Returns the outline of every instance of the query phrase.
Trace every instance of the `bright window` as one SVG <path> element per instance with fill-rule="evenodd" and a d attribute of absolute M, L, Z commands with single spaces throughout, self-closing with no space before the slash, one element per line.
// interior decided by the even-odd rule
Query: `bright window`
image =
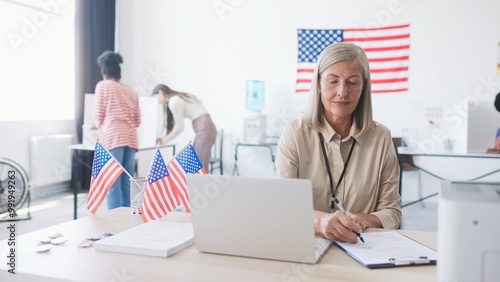
<path fill-rule="evenodd" d="M 0 121 L 29 120 L 68 120 L 74 118 L 74 102 L 75 82 L 74 27 L 75 1 L 47 0 L 11 0 L 9 1 L 0 1 L 0 32 L 2 36 L 0 40 L 0 82 Z"/>

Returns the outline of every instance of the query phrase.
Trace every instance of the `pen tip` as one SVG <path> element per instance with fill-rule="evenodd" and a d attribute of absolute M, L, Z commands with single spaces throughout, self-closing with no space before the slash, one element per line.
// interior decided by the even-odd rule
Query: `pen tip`
<path fill-rule="evenodd" d="M 361 237 L 359 237 L 362 242 L 365 243 L 364 239 Z"/>

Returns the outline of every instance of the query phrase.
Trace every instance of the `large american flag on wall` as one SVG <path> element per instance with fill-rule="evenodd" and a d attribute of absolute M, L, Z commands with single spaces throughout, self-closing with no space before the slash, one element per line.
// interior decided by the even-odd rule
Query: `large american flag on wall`
<path fill-rule="evenodd" d="M 408 74 L 410 43 L 410 24 L 391 26 L 376 28 L 321 29 L 298 29 L 298 63 L 296 87 L 296 93 L 309 92 L 313 70 L 318 56 L 325 47 L 335 42 L 346 42 L 353 43 L 364 49 L 369 61 L 373 94 L 407 92 L 408 90 Z"/>

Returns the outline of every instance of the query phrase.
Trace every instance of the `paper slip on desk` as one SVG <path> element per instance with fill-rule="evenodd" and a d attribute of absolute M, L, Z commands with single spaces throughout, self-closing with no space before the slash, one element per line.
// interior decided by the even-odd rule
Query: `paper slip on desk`
<path fill-rule="evenodd" d="M 362 234 L 366 243 L 359 242 L 355 244 L 351 243 L 333 242 L 353 258 L 363 265 L 368 268 L 386 268 L 402 266 L 425 265 L 435 265 L 437 261 L 437 252 L 434 250 L 396 231 L 383 231 L 379 232 L 368 232 Z"/>
<path fill-rule="evenodd" d="M 159 257 L 167 257 L 176 253 L 194 243 L 194 235 L 192 223 L 174 222 L 157 220 L 145 223 L 107 238 L 97 241 L 94 245 L 96 250 L 103 251 L 108 251 L 125 253 Z"/>

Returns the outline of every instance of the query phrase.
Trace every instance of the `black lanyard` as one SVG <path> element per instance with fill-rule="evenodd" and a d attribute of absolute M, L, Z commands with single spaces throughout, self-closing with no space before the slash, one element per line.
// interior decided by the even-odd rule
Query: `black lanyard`
<path fill-rule="evenodd" d="M 348 156 L 336 187 L 334 192 L 333 187 L 333 182 L 329 162 L 324 143 L 324 140 L 322 135 L 319 131 L 319 135 L 323 154 L 327 171 L 329 177 L 331 194 L 332 196 L 331 203 L 330 207 L 333 209 L 335 205 L 334 198 L 336 197 L 334 196 L 344 177 L 345 173 L 347 167 L 353 151 L 356 141 L 354 140 L 353 139 L 352 143 Z"/>

